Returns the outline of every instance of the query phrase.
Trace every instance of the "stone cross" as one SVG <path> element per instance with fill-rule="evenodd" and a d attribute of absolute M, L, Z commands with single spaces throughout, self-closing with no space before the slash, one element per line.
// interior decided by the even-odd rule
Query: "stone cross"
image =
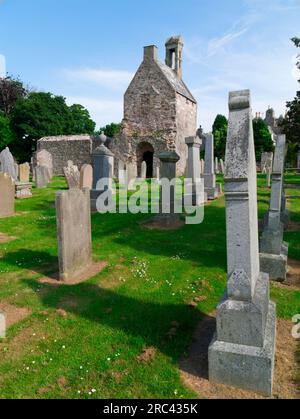
<path fill-rule="evenodd" d="M 228 277 L 227 290 L 217 310 L 217 331 L 209 349 L 209 377 L 211 381 L 220 383 L 268 395 L 272 395 L 273 372 L 274 368 L 276 307 L 269 299 L 269 276 L 260 272 L 258 242 L 257 185 L 257 179 L 250 92 L 247 90 L 229 93 L 229 123 L 226 154 L 225 183 L 227 238 Z"/>
<path fill-rule="evenodd" d="M 92 166 L 88 164 L 84 164 L 81 168 L 80 173 L 80 189 L 82 189 L 86 188 L 90 190 L 92 189 L 93 177 L 93 170 Z"/>
<path fill-rule="evenodd" d="M 13 216 L 15 213 L 15 184 L 13 179 L 6 173 L 0 172 L 0 218 L 3 218 Z"/>
<path fill-rule="evenodd" d="M 157 221 L 166 226 L 171 227 L 180 221 L 180 214 L 176 213 L 176 188 L 174 183 L 176 182 L 176 165 L 180 159 L 179 155 L 173 151 L 169 151 L 158 154 L 161 163 L 160 174 L 160 191 L 159 216 L 155 217 Z M 167 195 L 163 184 L 163 180 L 169 180 L 170 182 L 174 182 L 169 189 L 170 193 L 169 195 L 169 199 L 165 199 Z"/>
<path fill-rule="evenodd" d="M 14 158 L 13 157 L 8 147 L 6 147 L 0 154 L 0 171 L 6 173 L 15 181 L 17 181 L 17 175 Z"/>
<path fill-rule="evenodd" d="M 288 244 L 283 242 L 284 228 L 282 221 L 282 208 L 284 181 L 284 167 L 285 161 L 286 139 L 285 135 L 279 135 L 277 138 L 277 143 L 275 152 L 273 168 L 270 207 L 266 219 L 266 224 L 261 239 L 261 245 L 260 249 L 261 253 L 260 257 L 261 267 L 264 272 L 268 273 L 271 279 L 279 281 L 283 281 L 286 279 L 287 269 Z"/>
<path fill-rule="evenodd" d="M 188 137 L 185 141 L 188 147 L 188 155 L 187 174 L 187 178 L 188 182 L 192 182 L 190 186 L 192 191 L 192 195 L 191 204 L 194 206 L 198 206 L 203 204 L 203 197 L 200 191 L 201 173 L 200 150 L 202 144 L 202 140 L 198 137 Z"/>
<path fill-rule="evenodd" d="M 78 167 L 75 165 L 74 165 L 72 161 L 68 161 L 68 166 L 63 168 L 64 173 L 69 189 L 75 189 L 80 187 L 80 173 Z"/>
<path fill-rule="evenodd" d="M 69 191 L 57 192 L 56 199 L 57 232 L 58 242 L 59 270 L 60 280 L 68 282 L 73 280 L 80 276 L 84 271 L 88 269 L 92 262 L 91 227 L 90 196 L 90 191 L 87 189 L 70 189 Z"/>
<path fill-rule="evenodd" d="M 208 199 L 211 200 L 218 198 L 218 191 L 216 185 L 215 165 L 214 156 L 214 138 L 212 133 L 206 134 L 205 157 L 204 179 L 205 191 Z"/>
<path fill-rule="evenodd" d="M 98 198 L 105 190 L 98 189 L 97 185 L 99 181 L 104 179 L 108 179 L 112 182 L 112 169 L 114 166 L 114 156 L 112 152 L 104 145 L 107 139 L 107 137 L 102 133 L 100 136 L 100 146 L 95 149 L 92 154 L 93 168 L 93 183 L 91 193 L 91 208 L 93 212 L 97 212 L 97 202 Z M 107 189 L 111 189 L 111 185 L 108 185 Z"/>

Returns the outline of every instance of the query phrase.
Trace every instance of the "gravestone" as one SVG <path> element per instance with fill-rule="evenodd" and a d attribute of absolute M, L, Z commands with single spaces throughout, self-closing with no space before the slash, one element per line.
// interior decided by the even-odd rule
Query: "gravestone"
<path fill-rule="evenodd" d="M 146 179 L 147 175 L 147 163 L 144 161 L 143 160 L 141 167 L 141 179 Z"/>
<path fill-rule="evenodd" d="M 286 147 L 286 139 L 285 135 L 279 135 L 277 138 L 277 143 L 275 152 L 272 177 L 271 198 L 269 211 L 266 218 L 266 224 L 261 238 L 260 255 L 261 271 L 268 273 L 270 277 L 270 279 L 278 281 L 285 281 L 287 273 L 288 244 L 283 241 L 284 230 L 284 226 L 282 222 L 282 206 L 283 198 L 284 176 L 285 151 Z"/>
<path fill-rule="evenodd" d="M 214 152 L 214 138 L 212 133 L 206 134 L 205 157 L 204 182 L 205 188 L 205 192 L 207 195 L 208 200 L 213 200 L 219 197 L 218 189 L 216 183 L 215 167 Z"/>
<path fill-rule="evenodd" d="M 71 189 L 67 191 L 58 192 L 56 196 L 57 235 L 58 239 L 59 274 L 60 280 L 68 282 L 75 279 L 88 269 L 92 262 L 91 227 L 90 198 L 90 191 L 87 189 Z"/>
<path fill-rule="evenodd" d="M 262 153 L 261 160 L 261 170 L 263 174 L 265 174 L 269 172 L 272 172 L 273 160 L 274 156 L 272 152 L 264 152 L 266 153 Z"/>
<path fill-rule="evenodd" d="M 45 166 L 36 166 L 34 169 L 34 177 L 36 185 L 36 186 L 38 189 L 47 187 L 47 186 L 51 179 L 51 174 L 49 168 Z"/>
<path fill-rule="evenodd" d="M 50 177 L 49 181 L 50 180 L 51 180 L 53 176 L 53 159 L 51 153 L 50 153 L 46 150 L 43 150 L 36 152 L 33 157 L 33 167 L 39 166 L 43 166 L 48 168 Z"/>
<path fill-rule="evenodd" d="M 202 183 L 201 174 L 200 149 L 202 144 L 202 140 L 198 137 L 188 137 L 185 141 L 188 147 L 187 173 L 187 180 L 189 183 L 189 188 L 192 192 L 192 196 L 190 200 L 193 207 L 194 206 L 200 206 L 204 204 L 204 197 L 201 188 L 201 181 Z"/>
<path fill-rule="evenodd" d="M 0 339 L 2 339 L 6 337 L 6 321 L 5 314 L 1 312 L 0 313 Z"/>
<path fill-rule="evenodd" d="M 17 181 L 17 175 L 14 158 L 10 152 L 9 148 L 7 146 L 0 154 L 0 172 L 6 173 L 15 181 Z"/>
<path fill-rule="evenodd" d="M 219 166 L 219 161 L 217 157 L 215 159 L 215 174 L 219 174 L 220 173 Z"/>
<path fill-rule="evenodd" d="M 80 173 L 80 189 L 82 189 L 86 188 L 90 190 L 92 189 L 93 179 L 93 170 L 92 166 L 88 164 L 84 164 L 81 168 Z"/>
<path fill-rule="evenodd" d="M 28 183 L 30 179 L 30 167 L 29 163 L 26 163 L 19 165 L 19 181 L 24 183 Z"/>
<path fill-rule="evenodd" d="M 169 195 L 169 199 L 166 199 L 167 194 L 164 188 L 163 180 L 176 181 L 176 165 L 180 159 L 179 155 L 175 152 L 169 151 L 158 154 L 161 163 L 160 172 L 160 194 L 159 211 L 159 215 L 154 219 L 157 221 L 163 226 L 168 227 L 176 226 L 180 219 L 180 215 L 176 211 L 176 188 L 174 184 L 171 184 L 170 188 L 168 188 L 170 192 Z"/>
<path fill-rule="evenodd" d="M 269 300 L 269 278 L 267 274 L 261 273 L 259 261 L 258 219 L 257 208 L 257 179 L 251 106 L 250 101 L 250 91 L 230 92 L 229 103 L 230 112 L 226 154 L 225 179 L 228 278 L 227 289 L 217 309 L 217 329 L 216 334 L 209 348 L 209 377 L 211 381 L 224 384 L 270 396 L 272 392 L 275 346 L 276 314 L 276 306 Z"/>
<path fill-rule="evenodd" d="M 14 180 L 6 173 L 0 172 L 0 218 L 3 218 L 11 216 L 15 214 L 15 187 Z"/>
<path fill-rule="evenodd" d="M 205 169 L 205 163 L 203 159 L 201 159 L 200 164 L 201 173 L 202 177 L 203 177 Z"/>
<path fill-rule="evenodd" d="M 93 183 L 91 193 L 91 208 L 93 212 L 97 212 L 97 201 L 100 195 L 107 190 L 113 188 L 110 183 L 105 190 L 98 189 L 97 185 L 100 180 L 108 179 L 112 183 L 112 169 L 114 166 L 114 156 L 112 152 L 104 145 L 107 139 L 107 137 L 102 133 L 99 138 L 100 145 L 94 150 L 92 154 L 93 170 Z"/>
<path fill-rule="evenodd" d="M 80 187 L 80 173 L 78 167 L 75 165 L 74 165 L 72 161 L 68 161 L 68 166 L 63 168 L 64 173 L 69 189 L 75 189 Z"/>
<path fill-rule="evenodd" d="M 223 159 L 220 159 L 220 170 L 221 174 L 224 174 L 225 172 L 225 167 Z"/>

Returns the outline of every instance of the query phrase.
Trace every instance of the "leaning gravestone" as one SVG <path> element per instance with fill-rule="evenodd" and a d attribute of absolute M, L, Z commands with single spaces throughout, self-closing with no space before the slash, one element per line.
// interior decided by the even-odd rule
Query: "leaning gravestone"
<path fill-rule="evenodd" d="M 81 168 L 80 173 L 80 189 L 88 188 L 90 190 L 92 189 L 93 175 L 93 170 L 92 166 L 88 164 L 84 164 Z"/>
<path fill-rule="evenodd" d="M 59 272 L 60 280 L 68 282 L 75 279 L 88 269 L 92 262 L 91 229 L 90 196 L 90 191 L 87 189 L 70 189 L 70 190 L 57 193 L 56 200 L 57 227 L 58 237 Z"/>
<path fill-rule="evenodd" d="M 259 251 L 257 201 L 257 178 L 250 98 L 250 91 L 230 92 L 229 105 L 230 112 L 226 154 L 225 183 L 227 237 L 228 281 L 227 290 L 217 310 L 217 329 L 215 337 L 209 348 L 209 377 L 211 381 L 229 385 L 239 388 L 264 394 L 270 396 L 272 392 L 275 346 L 276 314 L 276 306 L 269 300 L 269 275 L 260 272 Z"/>
<path fill-rule="evenodd" d="M 268 273 L 272 280 L 282 281 L 286 280 L 287 270 L 287 266 L 288 244 L 283 241 L 284 229 L 282 221 L 282 213 L 281 211 L 284 181 L 284 169 L 285 155 L 286 139 L 285 135 L 279 135 L 277 139 L 277 145 L 275 151 L 272 179 L 271 195 L 270 208 L 266 220 L 266 225 L 261 238 L 260 259 L 262 271 Z"/>
<path fill-rule="evenodd" d="M 7 148 L 3 150 L 0 154 L 0 171 L 6 173 L 15 181 L 17 181 L 17 175 L 14 158 L 10 152 L 9 148 L 7 146 Z"/>
<path fill-rule="evenodd" d="M 78 167 L 75 165 L 74 165 L 72 161 L 68 161 L 68 166 L 63 168 L 64 173 L 69 189 L 76 189 L 80 187 L 80 173 Z"/>
<path fill-rule="evenodd" d="M 14 215 L 15 213 L 15 184 L 13 179 L 6 173 L 0 172 L 0 218 L 8 217 Z"/>

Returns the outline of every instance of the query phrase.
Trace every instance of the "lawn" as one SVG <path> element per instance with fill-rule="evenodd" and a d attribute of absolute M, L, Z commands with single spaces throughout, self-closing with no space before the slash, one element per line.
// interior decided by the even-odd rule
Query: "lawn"
<path fill-rule="evenodd" d="M 11 241 L 0 244 L 0 302 L 21 308 L 29 308 L 28 315 L 9 329 L 6 340 L 0 341 L 0 398 L 191 398 L 197 396 L 181 383 L 178 361 L 192 342 L 194 331 L 200 319 L 214 310 L 226 286 L 226 239 L 224 197 L 205 207 L 205 221 L 199 226 L 186 226 L 176 231 L 152 231 L 144 229 L 139 222 L 149 217 L 145 215 L 104 215 L 96 214 L 92 216 L 93 251 L 94 261 L 107 261 L 107 267 L 100 273 L 86 282 L 74 286 L 42 284 L 39 279 L 58 271 L 55 206 L 55 191 L 67 187 L 63 178 L 55 178 L 48 189 L 35 190 L 33 199 L 17 202 L 15 217 L 0 220 L 0 232 L 12 237 Z M 278 303 L 278 316 L 289 320 L 300 311 L 300 291 L 272 287 L 272 298 Z M 291 215 L 294 221 L 300 221 L 300 190 L 287 190 Z M 265 176 L 259 176 L 259 215 L 261 219 L 268 208 L 269 190 L 265 188 Z M 286 239 L 290 244 L 290 256 L 300 260 L 300 232 L 286 233 Z M 289 175 L 289 183 L 299 183 L 300 177 Z"/>

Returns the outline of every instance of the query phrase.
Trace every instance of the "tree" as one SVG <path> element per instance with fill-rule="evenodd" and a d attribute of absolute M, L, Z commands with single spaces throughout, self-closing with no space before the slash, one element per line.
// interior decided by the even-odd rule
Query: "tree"
<path fill-rule="evenodd" d="M 106 136 L 110 138 L 113 138 L 120 133 L 121 128 L 121 124 L 113 123 L 111 123 L 100 129 L 99 134 L 102 130 Z"/>
<path fill-rule="evenodd" d="M 294 165 L 296 161 L 298 151 L 300 151 L 300 91 L 298 91 L 293 101 L 287 102 L 287 111 L 285 117 L 281 122 L 280 125 L 283 131 L 287 135 L 288 149 L 288 153 L 287 158 L 288 162 Z M 300 48 L 300 38 L 293 38 L 292 40 L 297 48 Z M 299 60 L 297 65 L 300 70 L 300 54 L 299 56 Z"/>
<path fill-rule="evenodd" d="M 95 125 L 89 116 L 88 111 L 79 105 L 68 106 L 62 96 L 55 96 L 50 93 L 36 92 L 32 92 L 26 98 L 18 100 L 11 116 L 12 126 L 16 135 L 16 140 L 13 144 L 13 151 L 20 161 L 28 161 L 33 153 L 36 149 L 36 141 L 45 136 L 70 135 L 75 134 L 93 133 Z"/>
<path fill-rule="evenodd" d="M 7 117 L 11 114 L 13 110 L 15 105 L 19 99 L 24 98 L 28 94 L 28 90 L 26 89 L 21 81 L 10 76 L 4 78 L 0 78 L 0 109 Z"/>
<path fill-rule="evenodd" d="M 0 111 L 0 151 L 1 151 L 5 148 L 11 143 L 12 143 L 15 137 L 10 125 L 10 121 L 9 118 L 2 113 Z"/>
<path fill-rule="evenodd" d="M 90 117 L 88 110 L 81 105 L 75 104 L 69 107 L 70 117 L 68 131 L 73 134 L 93 134 L 95 130 L 96 125 L 94 121 Z"/>
<path fill-rule="evenodd" d="M 222 115 L 218 114 L 216 118 L 213 125 L 213 130 L 215 145 L 215 156 L 219 158 L 223 158 L 224 160 L 226 148 L 227 133 L 228 127 L 228 121 L 226 117 Z"/>
<path fill-rule="evenodd" d="M 256 159 L 257 161 L 261 161 L 261 157 L 263 152 L 270 152 L 274 151 L 274 145 L 272 139 L 272 137 L 267 125 L 266 124 L 262 118 L 257 118 L 253 120 L 253 125 L 255 145 Z"/>

